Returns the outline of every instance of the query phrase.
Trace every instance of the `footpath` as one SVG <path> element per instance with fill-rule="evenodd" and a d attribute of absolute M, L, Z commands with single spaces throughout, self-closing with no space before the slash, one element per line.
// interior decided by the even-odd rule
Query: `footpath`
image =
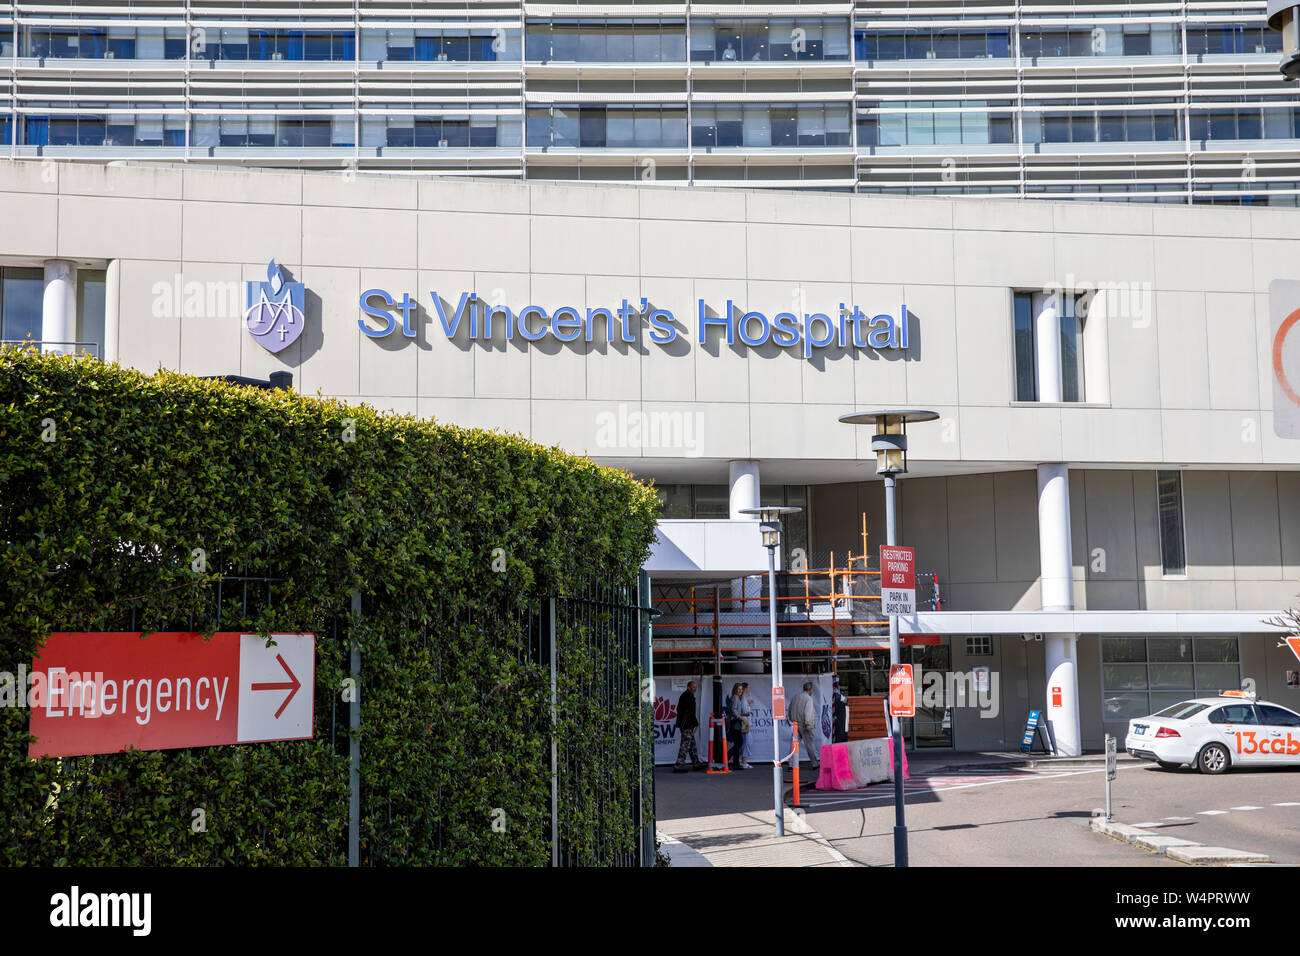
<path fill-rule="evenodd" d="M 718 776 L 701 772 L 675 775 L 667 765 L 656 770 L 656 810 L 662 851 L 677 866 L 755 866 L 763 867 L 854 866 L 789 805 L 793 785 L 788 767 L 783 774 L 785 837 L 776 837 L 771 764 L 755 764 L 753 769 Z M 909 773 L 914 777 L 1001 770 L 1068 769 L 1104 766 L 1104 756 L 1099 753 L 1070 758 L 1016 753 L 908 753 Z M 801 790 L 808 793 L 810 771 L 805 764 Z M 893 785 L 885 783 L 871 787 L 882 792 Z M 1133 760 L 1121 754 L 1121 763 Z"/>

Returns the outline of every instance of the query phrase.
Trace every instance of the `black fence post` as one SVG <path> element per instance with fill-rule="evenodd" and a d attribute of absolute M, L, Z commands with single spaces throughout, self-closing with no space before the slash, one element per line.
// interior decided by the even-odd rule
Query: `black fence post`
<path fill-rule="evenodd" d="M 656 861 L 655 844 L 656 811 L 652 751 L 649 778 L 646 773 L 645 735 L 647 712 L 653 707 L 654 693 L 654 672 L 651 637 L 652 633 L 651 594 L 650 574 L 642 569 L 638 578 L 637 598 L 639 625 L 638 645 L 639 657 L 637 661 L 647 694 L 639 688 L 640 700 L 638 730 L 638 809 L 641 833 L 639 866 L 653 866 Z M 650 804 L 650 812 L 648 820 L 645 811 L 648 796 Z M 648 780 L 650 794 L 643 792 Z"/>
<path fill-rule="evenodd" d="M 359 842 L 360 806 L 360 739 L 359 735 L 360 721 L 360 646 L 349 628 L 349 637 L 351 641 L 351 653 L 350 668 L 353 685 L 349 713 L 350 738 L 349 743 L 349 781 L 350 787 L 349 806 L 348 867 L 360 867 Z M 351 612 L 353 625 L 361 619 L 361 596 L 359 590 L 351 593 Z"/>
<path fill-rule="evenodd" d="M 558 708 L 556 618 L 556 598 L 548 597 L 544 627 L 549 659 L 550 713 L 550 742 L 549 757 L 551 776 L 550 813 L 551 817 L 551 867 L 558 867 L 560 863 L 559 804 L 559 779 L 557 738 Z"/>

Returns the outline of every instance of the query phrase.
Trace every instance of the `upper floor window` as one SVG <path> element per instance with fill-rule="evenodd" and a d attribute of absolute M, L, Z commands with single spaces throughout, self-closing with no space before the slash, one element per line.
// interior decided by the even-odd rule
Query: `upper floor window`
<path fill-rule="evenodd" d="M 857 30 L 854 36 L 856 58 L 860 60 L 903 60 L 987 58 L 1007 58 L 1014 55 L 1008 28 L 1003 27 L 980 30 L 954 30 L 950 28 L 919 28 L 884 30 Z"/>
<path fill-rule="evenodd" d="M 482 110 L 479 114 L 393 116 L 363 120 L 363 146 L 377 146 L 423 148 L 475 148 L 518 147 L 520 143 L 520 120 L 517 114 L 501 114 Z"/>
<path fill-rule="evenodd" d="M 635 148 L 678 148 L 687 146 L 687 112 L 684 106 L 629 105 L 579 106 L 561 105 L 529 109 L 527 115 L 527 146 L 532 147 Z"/>
<path fill-rule="evenodd" d="M 92 27 L 79 26 L 59 27 L 40 26 L 27 28 L 24 36 L 23 55 L 38 58 L 128 59 L 184 59 L 186 55 L 186 31 L 184 27 L 168 28 L 139 28 L 126 26 Z"/>
<path fill-rule="evenodd" d="M 861 118 L 858 125 L 860 146 L 938 145 L 949 144 L 1004 144 L 1014 142 L 1013 114 L 1009 112 L 985 112 L 968 109 L 947 111 L 909 110 L 905 112 L 878 112 Z M 951 103 L 931 103 L 909 102 L 908 107 L 958 105 L 955 101 Z M 901 103 L 884 102 L 879 105 L 885 108 L 905 105 Z M 983 105 L 975 102 L 961 103 L 966 107 Z"/>
<path fill-rule="evenodd" d="M 1176 21 L 1167 23 L 1101 24 L 1085 28 L 1064 28 L 1054 27 L 1038 30 L 1030 29 L 1021 33 L 1021 55 L 1028 58 L 1117 56 L 1176 55 L 1180 52 L 1181 38 L 1179 25 Z"/>
<path fill-rule="evenodd" d="M 537 22 L 528 24 L 525 49 L 527 60 L 534 62 L 684 62 L 686 53 L 685 21 L 583 20 Z"/>
<path fill-rule="evenodd" d="M 1300 136 L 1300 110 L 1289 108 L 1235 108 L 1190 112 L 1189 119 L 1190 139 L 1203 141 L 1218 140 L 1290 139 Z"/>
<path fill-rule="evenodd" d="M 1270 29 L 1261 22 L 1253 24 L 1187 24 L 1187 52 L 1194 55 L 1205 54 L 1248 54 L 1279 53 L 1281 49 L 1281 34 Z"/>
<path fill-rule="evenodd" d="M 152 115 L 120 114 L 26 115 L 24 123 L 24 144 L 30 146 L 86 146 L 91 147 L 112 146 L 133 147 L 137 146 L 180 147 L 185 146 L 186 120 L 185 114 Z"/>
<path fill-rule="evenodd" d="M 291 61 L 347 61 L 355 58 L 355 34 L 351 31 L 320 31 L 211 28 L 195 38 L 193 53 L 194 59 L 266 61 L 284 60 Z"/>
<path fill-rule="evenodd" d="M 1019 292 L 1014 295 L 1013 332 L 1015 367 L 1015 401 L 1052 401 L 1077 402 L 1084 401 L 1084 331 L 1086 308 L 1082 307 L 1083 297 L 1072 293 L 1055 294 Z M 1042 339 L 1039 333 L 1039 321 L 1051 322 L 1054 333 L 1049 340 L 1058 354 L 1040 362 L 1039 350 Z M 1053 380 L 1044 381 L 1043 376 L 1049 372 L 1054 380 L 1059 373 L 1059 384 Z"/>
<path fill-rule="evenodd" d="M 785 147 L 789 148 L 846 147 L 851 145 L 849 108 L 847 104 L 801 104 L 759 104 L 753 105 L 701 104 L 692 108 L 691 123 L 692 146 L 699 147 Z"/>
<path fill-rule="evenodd" d="M 1026 143 L 1129 142 L 1174 141 L 1183 138 L 1176 111 L 1126 110 L 1121 111 L 1100 111 L 1048 113 L 1026 112 L 1023 116 L 1023 136 Z"/>
<path fill-rule="evenodd" d="M 773 17 L 760 19 L 743 18 L 733 19 L 693 18 L 691 25 L 691 60 L 697 62 L 743 62 L 845 60 L 850 59 L 848 20 L 839 18 L 799 17 Z"/>
<path fill-rule="evenodd" d="M 433 29 L 363 30 L 361 59 L 368 62 L 387 61 L 437 62 L 487 62 L 520 59 L 520 32 L 517 28 L 496 30 L 480 27 L 466 27 Z"/>
<path fill-rule="evenodd" d="M 247 147 L 322 148 L 352 146 L 355 140 L 353 116 L 307 115 L 290 116 L 263 115 L 195 115 L 193 123 L 193 145 L 198 148 L 219 147 Z"/>

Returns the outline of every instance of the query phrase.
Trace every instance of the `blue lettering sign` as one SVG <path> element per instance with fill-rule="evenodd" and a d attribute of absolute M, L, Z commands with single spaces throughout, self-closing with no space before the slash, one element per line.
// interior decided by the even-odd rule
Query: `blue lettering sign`
<path fill-rule="evenodd" d="M 623 298 L 618 307 L 577 308 L 563 304 L 550 311 L 540 305 L 527 305 L 516 312 L 504 304 L 489 305 L 471 292 L 461 293 L 453 310 L 447 308 L 436 291 L 431 293 L 433 311 L 443 335 L 450 338 L 467 333 L 470 339 L 492 340 L 499 329 L 507 342 L 517 335 L 528 342 L 538 342 L 548 337 L 560 342 L 593 341 L 599 328 L 608 342 L 635 343 L 640 335 L 633 322 L 642 317 L 652 343 L 665 346 L 678 340 L 679 328 L 671 310 L 652 307 L 646 297 L 635 304 Z M 827 347 L 907 350 L 909 317 L 905 303 L 896 315 L 884 312 L 870 317 L 857 306 L 840 303 L 836 317 L 821 312 L 768 314 L 755 310 L 745 311 L 729 298 L 718 315 L 703 298 L 697 301 L 696 341 L 703 346 L 713 331 L 725 344 L 758 347 L 771 343 L 782 349 L 794 349 L 806 360 Z M 359 309 L 379 326 L 361 317 L 357 327 L 369 338 L 385 338 L 399 329 L 396 313 L 401 312 L 401 335 L 416 337 L 416 303 L 405 292 L 399 300 L 384 289 L 368 289 L 359 296 Z"/>

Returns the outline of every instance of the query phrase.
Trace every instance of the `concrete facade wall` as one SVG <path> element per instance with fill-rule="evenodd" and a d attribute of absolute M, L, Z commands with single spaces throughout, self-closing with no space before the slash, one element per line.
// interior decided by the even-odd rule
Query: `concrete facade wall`
<path fill-rule="evenodd" d="M 114 303 L 121 322 L 108 354 L 137 367 L 259 376 L 290 369 L 299 388 L 470 425 L 497 426 L 615 463 L 693 459 L 722 475 L 728 458 L 849 464 L 869 457 L 867 430 L 836 423 L 845 410 L 882 405 L 935 408 L 945 421 L 914 433 L 912 462 L 978 472 L 980 462 L 1027 466 L 1044 460 L 1085 464 L 1297 465 L 1296 443 L 1273 437 L 1266 286 L 1300 262 L 1300 211 L 1108 204 L 961 200 L 409 179 L 303 172 L 2 162 L 0 166 L 0 220 L 24 224 L 0 234 L 0 258 L 15 265 L 55 257 L 120 266 Z M 1111 285 L 1134 296 L 1098 300 L 1089 321 L 1104 322 L 1105 356 L 1086 356 L 1100 404 L 1046 405 L 1014 403 L 1010 296 L 1054 285 Z M 461 290 L 510 305 L 604 307 L 626 299 L 672 310 L 687 336 L 667 348 L 649 343 L 448 341 L 430 311 L 432 290 L 454 303 Z M 869 313 L 908 309 L 915 318 L 906 354 L 827 348 L 808 360 L 779 347 L 695 343 L 695 302 L 701 297 L 718 309 L 729 297 L 744 309 L 836 312 L 839 302 L 856 303 Z M 271 356 L 244 332 L 238 307 L 158 315 L 159 285 L 199 283 L 236 288 L 263 277 L 272 257 L 307 287 L 307 332 L 293 347 Z M 692 448 L 612 444 L 600 436 L 600 416 L 619 409 L 701 417 L 702 431 Z M 375 286 L 419 300 L 419 337 L 370 340 L 357 329 L 359 293 Z M 994 503 L 1013 492 L 979 479 L 968 490 Z M 818 481 L 812 467 L 781 480 Z"/>
<path fill-rule="evenodd" d="M 1079 610 L 1270 610 L 1300 604 L 1300 471 L 1182 471 L 1187 575 L 1167 578 L 1162 571 L 1155 471 L 1083 469 L 1071 471 L 1072 548 L 1074 553 L 1075 607 Z M 1035 473 L 1029 470 L 978 475 L 907 479 L 899 482 L 899 541 L 916 548 L 918 569 L 938 573 L 947 610 L 1040 610 Z M 876 481 L 812 486 L 811 553 L 860 551 L 859 514 L 867 510 L 870 551 L 884 541 L 882 484 Z"/>

